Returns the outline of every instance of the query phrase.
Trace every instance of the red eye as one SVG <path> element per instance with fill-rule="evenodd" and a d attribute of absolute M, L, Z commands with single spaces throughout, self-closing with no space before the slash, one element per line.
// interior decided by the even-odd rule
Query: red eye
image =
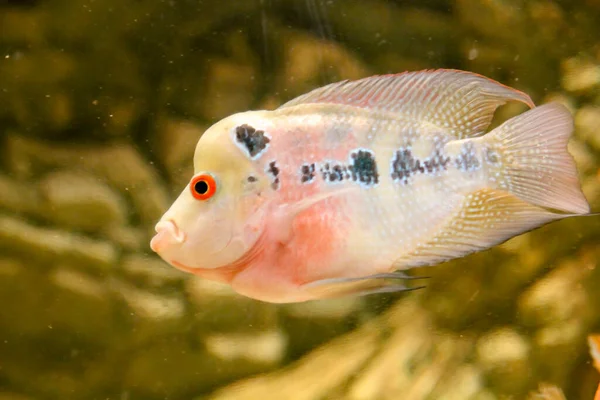
<path fill-rule="evenodd" d="M 193 196 L 195 198 L 198 200 L 206 200 L 212 197 L 215 193 L 217 188 L 215 179 L 211 175 L 207 174 L 202 174 L 193 178 L 190 184 L 190 189 Z"/>

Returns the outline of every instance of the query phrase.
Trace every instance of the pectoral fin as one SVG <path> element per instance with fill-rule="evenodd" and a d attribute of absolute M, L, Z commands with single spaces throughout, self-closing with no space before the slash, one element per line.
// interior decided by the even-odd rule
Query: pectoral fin
<path fill-rule="evenodd" d="M 355 187 L 340 187 L 328 191 L 315 194 L 307 197 L 297 202 L 293 203 L 280 205 L 273 215 L 274 233 L 275 231 L 275 239 L 284 244 L 290 241 L 293 236 L 293 222 L 298 215 L 304 211 L 321 202 L 330 198 L 345 195 L 353 191 L 359 190 Z"/>

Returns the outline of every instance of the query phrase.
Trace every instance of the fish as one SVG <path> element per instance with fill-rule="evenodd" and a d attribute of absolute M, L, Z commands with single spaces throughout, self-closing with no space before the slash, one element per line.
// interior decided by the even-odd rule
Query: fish
<path fill-rule="evenodd" d="M 599 373 L 600 371 L 600 334 L 588 335 L 588 342 L 590 349 L 590 354 L 592 358 L 594 366 Z M 595 394 L 594 400 L 600 400 L 600 383 Z"/>
<path fill-rule="evenodd" d="M 465 71 L 441 69 L 407 72 L 333 83 L 309 92 L 274 109 L 240 112 L 218 121 L 203 133 L 195 147 L 193 177 L 159 221 L 149 247 L 172 266 L 203 278 L 228 284 L 236 293 L 265 302 L 285 303 L 410 290 L 408 269 L 436 264 L 490 248 L 517 235 L 556 220 L 590 213 L 590 207 L 580 188 L 576 166 L 566 146 L 574 128 L 570 112 L 558 102 L 535 106 L 529 95 L 485 77 Z M 486 133 L 497 108 L 511 100 L 525 104 L 529 109 Z"/>

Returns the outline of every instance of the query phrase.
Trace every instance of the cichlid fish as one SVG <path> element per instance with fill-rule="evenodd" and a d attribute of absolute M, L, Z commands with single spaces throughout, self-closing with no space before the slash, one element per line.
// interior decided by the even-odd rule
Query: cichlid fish
<path fill-rule="evenodd" d="M 151 248 L 173 266 L 205 278 L 228 283 L 238 293 L 268 302 L 295 302 L 352 294 L 364 294 L 407 290 L 394 279 L 408 279 L 401 271 L 416 266 L 431 265 L 494 246 L 516 235 L 561 218 L 589 213 L 589 206 L 580 189 L 575 165 L 566 147 L 573 128 L 572 116 L 564 106 L 554 103 L 536 107 L 528 95 L 476 74 L 453 70 L 435 70 L 380 76 L 336 83 L 309 92 L 272 111 L 251 111 L 232 115 L 211 126 L 198 141 L 194 157 L 194 177 L 157 225 Z M 512 100 L 526 103 L 531 109 L 484 135 L 497 107 Z"/>

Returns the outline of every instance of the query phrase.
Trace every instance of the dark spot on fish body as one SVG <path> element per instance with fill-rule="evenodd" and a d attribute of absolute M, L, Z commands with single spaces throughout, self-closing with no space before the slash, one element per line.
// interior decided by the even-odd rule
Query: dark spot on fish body
<path fill-rule="evenodd" d="M 440 150 L 436 150 L 431 158 L 429 157 L 423 160 L 417 159 L 414 157 L 410 149 L 399 149 L 394 154 L 394 156 L 391 162 L 391 176 L 392 180 L 401 182 L 407 185 L 409 177 L 419 174 L 425 174 L 423 173 L 433 174 L 447 169 L 447 165 L 450 161 L 450 157 L 444 156 Z"/>
<path fill-rule="evenodd" d="M 433 173 L 435 170 L 434 165 L 432 160 L 424 160 L 423 164 L 425 169 L 427 173 Z"/>
<path fill-rule="evenodd" d="M 395 152 L 395 155 L 392 161 L 391 176 L 393 180 L 403 180 L 405 183 L 415 169 L 415 161 L 410 150 L 406 149 L 400 149 Z"/>
<path fill-rule="evenodd" d="M 315 163 L 307 164 L 303 164 L 300 169 L 300 179 L 302 183 L 309 183 L 313 181 L 317 170 L 318 170 L 323 181 L 329 183 L 339 183 L 350 180 L 356 182 L 366 185 L 376 185 L 379 181 L 379 176 L 377 168 L 377 164 L 373 153 L 367 150 L 359 149 L 351 152 L 349 159 L 350 164 L 344 164 L 343 162 L 329 161 L 323 162 L 320 166 Z"/>
<path fill-rule="evenodd" d="M 350 179 L 355 182 L 357 179 L 357 175 L 353 165 L 349 165 L 347 168 L 349 174 L 349 178 L 347 179 Z"/>
<path fill-rule="evenodd" d="M 315 176 L 315 165 L 316 164 L 313 163 L 309 164 L 303 164 L 301 167 L 301 182 L 304 183 L 308 183 L 313 181 Z"/>
<path fill-rule="evenodd" d="M 500 161 L 499 156 L 499 154 L 493 149 L 486 147 L 484 149 L 484 155 L 485 161 L 491 164 L 496 164 Z"/>
<path fill-rule="evenodd" d="M 326 162 L 321 166 L 320 170 L 323 180 L 329 182 L 333 183 L 337 182 L 341 182 L 350 178 L 350 174 L 348 170 L 348 166 L 344 165 L 340 163 L 336 163 Z"/>
<path fill-rule="evenodd" d="M 338 165 L 334 165 L 332 171 L 332 175 L 334 175 L 336 180 L 341 181 L 343 181 L 345 176 L 344 171 L 345 173 L 346 167 L 344 166 Z"/>
<path fill-rule="evenodd" d="M 424 173 L 425 171 L 421 164 L 421 160 L 417 159 L 416 162 L 416 171 L 420 173 Z"/>
<path fill-rule="evenodd" d="M 447 170 L 447 165 L 450 161 L 450 157 L 443 155 L 440 150 L 436 150 L 431 158 L 425 160 L 424 163 L 428 173 L 435 173 L 439 171 Z"/>
<path fill-rule="evenodd" d="M 266 136 L 264 131 L 255 129 L 255 128 L 246 124 L 244 124 L 235 128 L 236 140 L 246 148 L 250 157 L 257 158 L 267 147 L 270 141 L 269 137 Z"/>
<path fill-rule="evenodd" d="M 271 174 L 272 180 L 271 187 L 275 190 L 279 189 L 280 181 L 279 175 L 280 171 L 280 170 L 277 166 L 276 161 L 273 161 L 268 164 L 267 173 Z"/>
<path fill-rule="evenodd" d="M 321 166 L 320 170 L 322 177 L 323 180 L 327 181 L 329 176 L 329 171 L 330 167 L 329 163 L 326 163 Z"/>
<path fill-rule="evenodd" d="M 474 171 L 480 168 L 480 162 L 477 157 L 474 145 L 470 142 L 466 142 L 461 148 L 461 152 L 455 160 L 455 164 L 458 169 L 464 171 Z"/>
<path fill-rule="evenodd" d="M 352 163 L 351 167 L 352 175 L 354 181 L 358 180 L 360 182 L 367 185 L 373 185 L 379 183 L 379 177 L 376 160 L 372 152 L 360 149 L 351 154 Z"/>

